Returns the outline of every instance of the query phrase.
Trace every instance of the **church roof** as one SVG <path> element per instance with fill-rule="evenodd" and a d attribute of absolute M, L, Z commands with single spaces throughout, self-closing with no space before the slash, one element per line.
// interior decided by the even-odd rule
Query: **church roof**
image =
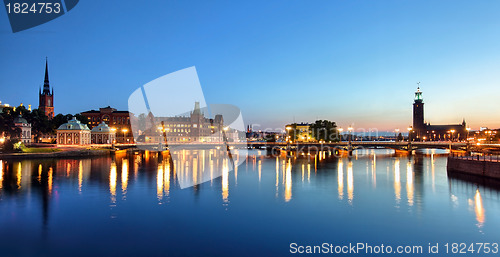
<path fill-rule="evenodd" d="M 78 121 L 75 117 L 67 123 L 65 123 L 60 126 L 59 126 L 58 130 L 90 130 L 87 126 L 86 124 L 82 124 L 79 120 Z"/>
<path fill-rule="evenodd" d="M 24 124 L 28 124 L 27 120 L 21 116 L 21 113 L 19 116 L 14 119 L 14 123 L 16 124 L 20 123 Z"/>
<path fill-rule="evenodd" d="M 93 134 L 94 132 L 103 133 L 110 133 L 111 131 L 111 130 L 108 125 L 104 122 L 102 122 L 97 126 L 92 129 Z"/>

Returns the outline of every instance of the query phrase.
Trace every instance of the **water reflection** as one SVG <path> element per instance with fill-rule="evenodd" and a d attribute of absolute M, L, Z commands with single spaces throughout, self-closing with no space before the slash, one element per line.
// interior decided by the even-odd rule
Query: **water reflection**
<path fill-rule="evenodd" d="M 111 203 L 116 203 L 116 193 L 117 175 L 117 170 L 116 163 L 113 161 L 111 164 L 110 168 L 109 179 L 109 189 L 111 197 Z"/>
<path fill-rule="evenodd" d="M 337 172 L 338 180 L 338 196 L 340 200 L 342 200 L 344 195 L 343 181 L 344 181 L 343 165 L 343 161 L 341 158 L 338 163 L 338 174 Z"/>
<path fill-rule="evenodd" d="M 272 156 L 263 151 L 248 157 L 249 171 L 234 169 L 234 178 L 231 173 L 230 162 L 226 159 L 216 158 L 217 153 L 210 150 L 197 150 L 195 155 L 185 150 L 177 163 L 173 163 L 167 153 L 155 154 L 151 153 L 123 155 L 105 158 L 52 160 L 36 160 L 12 161 L 0 160 L 0 198 L 5 199 L 13 195 L 32 194 L 41 196 L 43 221 L 47 225 L 50 201 L 71 190 L 83 196 L 90 190 L 95 190 L 95 184 L 104 194 L 108 205 L 115 206 L 123 203 L 139 190 L 149 190 L 146 196 L 156 203 L 168 205 L 180 188 L 178 180 L 191 180 L 187 183 L 210 181 L 184 190 L 201 194 L 205 192 L 199 188 L 217 190 L 217 201 L 226 207 L 239 195 L 234 193 L 245 188 L 255 190 L 270 190 L 271 198 L 274 190 L 277 201 L 294 203 L 300 200 L 301 196 L 318 197 L 329 197 L 309 194 L 307 190 L 314 188 L 329 188 L 329 196 L 349 204 L 354 208 L 363 208 L 361 204 L 366 197 L 371 196 L 378 201 L 383 202 L 387 200 L 392 208 L 404 205 L 410 210 L 421 210 L 424 192 L 434 192 L 436 185 L 447 179 L 441 168 L 443 157 L 431 155 L 427 157 L 409 156 L 400 156 L 372 151 L 368 154 L 356 153 L 357 159 L 348 157 L 336 158 L 324 152 L 314 154 L 289 157 L 282 155 Z M 470 200 L 468 214 L 474 216 L 478 227 L 483 228 L 487 222 L 485 218 L 485 199 L 489 196 L 475 186 L 474 191 L 458 192 L 455 187 L 450 201 L 455 202 Z M 476 182 L 459 182 L 471 186 Z M 133 183 L 142 183 L 143 187 L 136 187 Z M 375 190 L 386 190 L 386 195 Z M 314 164 L 315 172 L 310 172 Z M 250 183 L 259 183 L 259 187 Z M 240 184 L 235 188 L 239 178 Z M 455 185 L 457 180 L 451 180 Z M 429 188 L 423 187 L 427 183 Z"/>
<path fill-rule="evenodd" d="M 413 200 L 414 195 L 413 180 L 413 176 L 414 176 L 411 162 L 408 162 L 407 165 L 406 184 L 407 195 L 408 203 L 409 206 L 413 206 L 414 202 L 414 198 Z"/>
<path fill-rule="evenodd" d="M 480 228 L 483 226 L 485 219 L 484 211 L 483 207 L 483 203 L 481 195 L 479 189 L 476 189 L 476 192 L 474 198 L 474 209 L 476 217 L 478 227 Z"/>
<path fill-rule="evenodd" d="M 395 197 L 397 206 L 399 206 L 399 205 L 401 198 L 401 188 L 400 169 L 400 161 L 399 159 L 395 159 L 394 164 L 394 183 Z"/>
<path fill-rule="evenodd" d="M 347 186 L 348 200 L 351 205 L 354 197 L 354 189 L 353 168 L 353 164 L 351 159 L 349 159 L 347 170 Z"/>
<path fill-rule="evenodd" d="M 292 178 L 291 169 L 292 171 L 291 159 L 288 159 L 287 165 L 286 168 L 286 172 L 285 177 L 286 175 L 285 184 L 285 201 L 287 202 L 291 200 L 292 196 Z"/>
<path fill-rule="evenodd" d="M 128 182 L 128 163 L 128 159 L 122 159 L 122 171 L 121 175 L 122 191 L 122 196 L 124 200 L 126 197 Z"/>

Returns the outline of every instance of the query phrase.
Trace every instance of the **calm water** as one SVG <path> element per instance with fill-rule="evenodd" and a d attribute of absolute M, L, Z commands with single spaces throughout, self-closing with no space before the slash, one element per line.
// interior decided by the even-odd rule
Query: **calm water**
<path fill-rule="evenodd" d="M 296 158 L 266 155 L 265 151 L 250 151 L 246 162 L 231 172 L 223 171 L 221 177 L 194 187 L 180 189 L 177 179 L 177 172 L 167 160 L 159 161 L 155 156 L 125 155 L 108 158 L 46 160 L 0 160 L 0 256 L 138 256 L 244 256 L 289 255 L 292 241 L 300 245 L 319 245 L 325 242 L 341 245 L 361 242 L 389 245 L 423 245 L 425 250 L 429 243 L 491 243 L 500 241 L 500 194 L 496 182 L 478 181 L 461 178 L 449 178 L 446 172 L 446 157 L 437 155 L 415 156 L 396 156 L 385 150 L 358 151 L 357 156 L 341 158 L 330 157 L 326 154 L 300 156 Z"/>

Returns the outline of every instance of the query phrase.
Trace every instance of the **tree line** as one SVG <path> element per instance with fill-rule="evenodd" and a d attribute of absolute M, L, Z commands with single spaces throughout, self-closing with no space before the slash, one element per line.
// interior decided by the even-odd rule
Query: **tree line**
<path fill-rule="evenodd" d="M 74 117 L 82 123 L 84 124 L 88 124 L 88 119 L 80 114 L 58 114 L 51 119 L 49 119 L 41 109 L 34 109 L 30 111 L 23 106 L 19 106 L 15 108 L 4 108 L 0 115 L 0 135 L 3 131 L 4 136 L 12 138 L 19 138 L 21 133 L 21 129 L 15 126 L 14 121 L 20 114 L 22 118 L 27 119 L 27 122 L 31 124 L 31 132 L 34 137 L 34 142 L 38 142 L 40 138 L 45 134 L 55 134 L 58 127 L 63 124 L 66 123 Z"/>

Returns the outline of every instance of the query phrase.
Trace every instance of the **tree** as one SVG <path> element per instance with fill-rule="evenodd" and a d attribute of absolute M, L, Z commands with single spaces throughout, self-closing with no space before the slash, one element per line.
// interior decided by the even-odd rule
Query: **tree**
<path fill-rule="evenodd" d="M 0 134 L 4 134 L 6 136 L 11 138 L 15 138 L 19 137 L 21 133 L 21 129 L 15 126 L 14 121 L 15 117 L 19 115 L 15 116 L 15 112 L 13 112 L 7 111 L 9 112 L 4 112 L 0 113 Z"/>
<path fill-rule="evenodd" d="M 286 129 L 287 133 L 287 134 L 289 137 L 288 141 L 289 140 L 292 140 L 290 141 L 295 142 L 298 138 L 298 134 L 299 134 L 297 130 L 297 123 L 293 123 L 293 124 L 286 125 L 285 128 L 289 128 L 291 129 Z"/>
<path fill-rule="evenodd" d="M 397 137 L 396 141 L 399 142 L 404 140 L 404 138 L 402 134 L 403 133 L 399 133 Z"/>
<path fill-rule="evenodd" d="M 89 121 L 88 118 L 78 113 L 79 114 L 76 114 L 73 116 L 83 124 L 88 125 Z"/>
<path fill-rule="evenodd" d="M 47 117 L 43 111 L 38 109 L 35 109 L 25 114 L 27 116 L 24 116 L 28 122 L 29 123 L 31 124 L 32 129 L 32 133 L 35 137 L 35 141 L 37 141 L 36 138 L 40 137 L 44 134 L 53 132 L 52 131 L 52 129 L 51 124 Z"/>
<path fill-rule="evenodd" d="M 327 142 L 332 141 L 339 141 L 336 123 L 331 121 L 325 120 L 317 120 L 316 122 L 310 125 L 310 130 L 313 138 L 314 138 L 318 141 L 323 141 Z"/>

